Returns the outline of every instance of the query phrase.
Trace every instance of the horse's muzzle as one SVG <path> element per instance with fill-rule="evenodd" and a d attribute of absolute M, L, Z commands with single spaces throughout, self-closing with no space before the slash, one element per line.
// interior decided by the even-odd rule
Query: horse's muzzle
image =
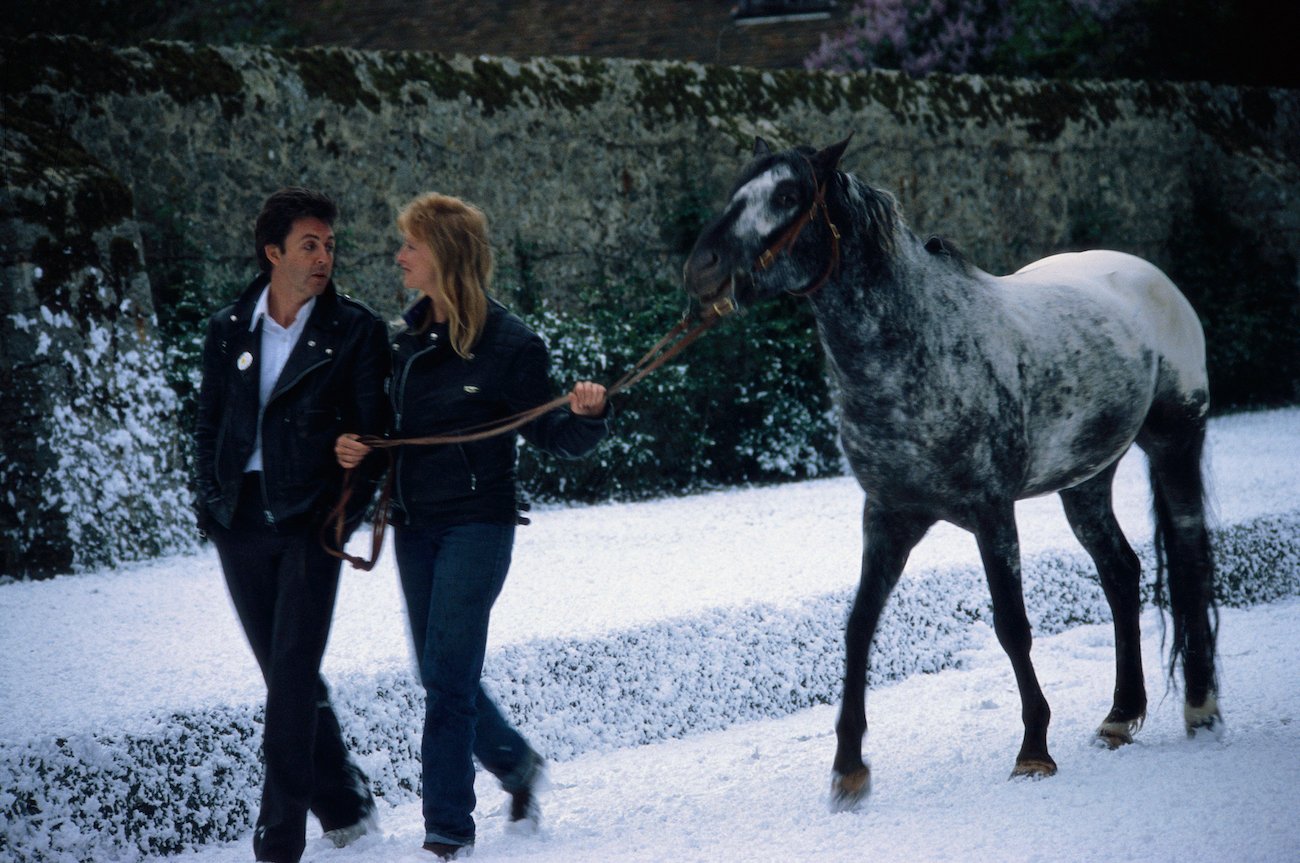
<path fill-rule="evenodd" d="M 687 284 L 687 292 L 699 303 L 701 314 L 710 314 L 717 317 L 723 317 L 741 309 L 737 293 L 737 279 L 733 275 L 715 283 L 705 283 L 705 287 Z"/>

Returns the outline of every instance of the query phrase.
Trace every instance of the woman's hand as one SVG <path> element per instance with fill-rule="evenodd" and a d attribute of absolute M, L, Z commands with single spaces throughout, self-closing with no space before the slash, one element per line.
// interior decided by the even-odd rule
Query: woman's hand
<path fill-rule="evenodd" d="M 359 435 L 351 433 L 346 433 L 337 437 L 335 445 L 335 453 L 339 464 L 346 469 L 354 468 L 361 463 L 372 448 L 359 440 Z"/>
<path fill-rule="evenodd" d="M 598 417 L 604 414 L 606 406 L 606 388 L 602 385 L 588 381 L 578 382 L 568 396 L 570 409 L 574 414 L 583 416 Z"/>

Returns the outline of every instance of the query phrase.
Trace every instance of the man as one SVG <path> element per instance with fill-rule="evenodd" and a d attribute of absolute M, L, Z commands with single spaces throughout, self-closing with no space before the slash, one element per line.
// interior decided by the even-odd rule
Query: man
<path fill-rule="evenodd" d="M 255 245 L 261 271 L 238 300 L 210 318 L 204 351 L 196 439 L 199 526 L 216 545 L 232 602 L 267 684 L 263 748 L 267 770 L 253 843 L 256 860 L 297 863 L 304 850 L 307 812 L 315 813 L 327 838 L 341 847 L 378 827 L 368 779 L 348 754 L 319 669 L 329 632 L 341 562 L 327 554 L 317 540 L 320 523 L 340 494 L 342 477 L 332 449 L 341 432 L 383 433 L 386 421 L 383 387 L 388 368 L 386 328 L 371 310 L 337 293 L 332 281 L 337 207 L 328 197 L 306 189 L 288 187 L 267 199 L 255 225 Z M 373 473 L 363 464 L 360 494 L 348 515 L 354 527 L 373 490 Z"/>

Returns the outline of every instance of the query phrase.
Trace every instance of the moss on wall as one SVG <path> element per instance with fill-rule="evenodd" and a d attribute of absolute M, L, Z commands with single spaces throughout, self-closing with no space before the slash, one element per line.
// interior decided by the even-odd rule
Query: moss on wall
<path fill-rule="evenodd" d="M 428 99 L 411 84 L 427 86 L 438 100 L 455 100 L 465 98 L 487 118 L 509 108 L 523 106 L 575 112 L 596 104 L 605 94 L 605 63 L 589 59 L 555 59 L 546 61 L 545 66 L 523 65 L 508 60 L 456 59 L 430 53 L 401 53 L 370 56 L 365 67 L 377 91 L 388 99 L 428 104 Z"/>
<path fill-rule="evenodd" d="M 284 57 L 292 62 L 308 96 L 314 99 L 326 99 L 343 108 L 360 106 L 375 112 L 380 106 L 380 98 L 362 83 L 357 75 L 355 58 L 346 49 L 330 48 L 314 48 L 288 50 Z"/>
<path fill-rule="evenodd" d="M 33 38 L 0 41 L 3 53 L 7 95 L 43 91 L 76 94 L 88 102 L 103 94 L 145 93 L 160 90 L 170 98 L 183 105 L 210 98 L 217 99 L 227 120 L 243 112 L 242 92 L 244 80 L 219 51 L 211 47 L 178 43 L 150 42 L 133 49 L 121 49 L 77 37 Z"/>

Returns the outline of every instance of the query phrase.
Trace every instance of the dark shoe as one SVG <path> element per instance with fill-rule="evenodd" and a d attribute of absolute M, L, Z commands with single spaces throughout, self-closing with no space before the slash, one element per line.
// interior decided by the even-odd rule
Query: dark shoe
<path fill-rule="evenodd" d="M 469 856 L 472 852 L 473 844 L 461 845 L 430 841 L 423 844 L 422 849 L 432 853 L 440 859 L 445 860 L 461 859 Z"/>
<path fill-rule="evenodd" d="M 540 823 L 540 808 L 537 795 L 545 786 L 544 760 L 534 752 L 530 751 L 526 765 L 522 771 L 521 784 L 516 788 L 507 790 L 510 795 L 509 814 L 509 822 L 527 830 L 536 830 Z"/>
<path fill-rule="evenodd" d="M 530 822 L 536 825 L 540 820 L 540 808 L 531 788 L 524 788 L 511 794 L 509 810 L 509 822 Z"/>
<path fill-rule="evenodd" d="M 253 846 L 255 860 L 259 863 L 299 863 L 303 850 L 302 839 L 297 845 L 295 850 L 289 842 L 290 847 L 286 847 L 284 842 L 277 844 L 267 841 L 268 827 L 264 824 L 260 824 L 255 828 Z"/>
<path fill-rule="evenodd" d="M 353 843 L 365 835 L 377 832 L 379 828 L 377 812 L 373 809 L 352 825 L 325 831 L 323 836 L 337 848 L 343 848 Z"/>

